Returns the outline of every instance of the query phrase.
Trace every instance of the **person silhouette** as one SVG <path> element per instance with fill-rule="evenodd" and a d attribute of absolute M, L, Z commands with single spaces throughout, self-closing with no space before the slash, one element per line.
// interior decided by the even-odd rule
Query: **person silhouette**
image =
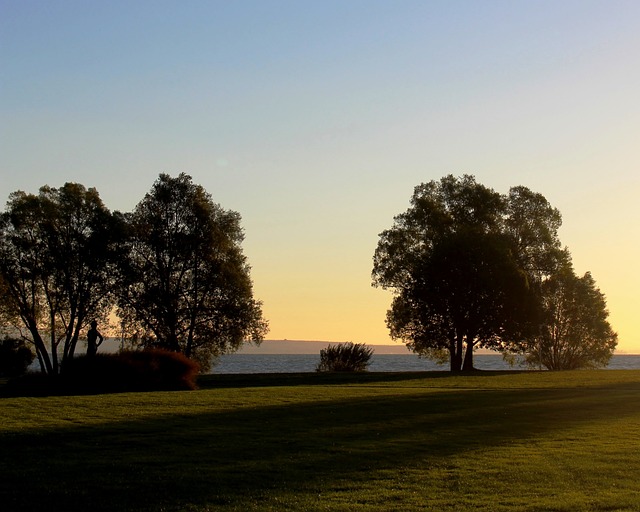
<path fill-rule="evenodd" d="M 104 339 L 103 337 L 97 329 L 97 323 L 95 320 L 91 322 L 91 329 L 87 333 L 87 356 L 91 357 L 96 355 L 98 348 Z"/>

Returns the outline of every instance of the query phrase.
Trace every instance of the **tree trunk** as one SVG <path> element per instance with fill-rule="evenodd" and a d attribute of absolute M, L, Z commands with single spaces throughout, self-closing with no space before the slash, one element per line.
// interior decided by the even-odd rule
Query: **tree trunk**
<path fill-rule="evenodd" d="M 54 374 L 53 367 L 45 344 L 41 337 L 36 325 L 35 322 L 28 322 L 27 327 L 31 334 L 41 366 L 41 370 L 45 373 L 49 375 Z"/>
<path fill-rule="evenodd" d="M 69 346 L 68 356 L 69 360 L 74 358 L 75 352 L 79 338 L 81 333 L 80 331 L 82 323 L 84 320 L 84 316 L 78 316 L 75 326 L 72 338 L 71 338 Z"/>
<path fill-rule="evenodd" d="M 55 312 L 51 308 L 50 319 L 50 354 L 52 362 L 53 372 L 56 376 L 59 372 L 59 365 L 57 347 L 58 349 L 58 343 L 56 339 L 56 331 Z"/>
<path fill-rule="evenodd" d="M 172 351 L 177 352 L 181 352 L 177 336 L 176 337 L 175 331 L 173 328 L 168 340 L 167 341 L 167 348 Z"/>
<path fill-rule="evenodd" d="M 463 366 L 462 367 L 462 371 L 470 371 L 474 370 L 473 363 L 473 348 L 474 344 L 468 340 L 467 340 L 466 344 L 466 348 Z"/>
<path fill-rule="evenodd" d="M 40 367 L 40 369 L 41 373 L 46 373 L 45 363 L 40 350 L 36 348 L 36 354 Z"/>
<path fill-rule="evenodd" d="M 450 347 L 450 372 L 460 372 L 462 364 L 462 350 L 463 344 L 462 335 L 456 335 L 455 339 L 451 341 Z"/>
<path fill-rule="evenodd" d="M 449 345 L 450 363 L 450 371 L 453 372 L 460 370 L 458 369 L 460 368 L 456 368 L 456 347 L 455 342 L 456 341 L 452 340 Z"/>

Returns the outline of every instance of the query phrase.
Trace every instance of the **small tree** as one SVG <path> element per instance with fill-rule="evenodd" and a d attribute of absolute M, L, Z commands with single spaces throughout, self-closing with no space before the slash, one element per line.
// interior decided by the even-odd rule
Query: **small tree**
<path fill-rule="evenodd" d="M 359 372 L 366 371 L 373 353 L 373 349 L 364 344 L 348 342 L 334 345 L 329 345 L 327 348 L 320 351 L 320 361 L 316 370 L 319 372 Z"/>
<path fill-rule="evenodd" d="M 539 335 L 529 343 L 526 358 L 527 363 L 532 366 L 543 366 L 550 370 L 570 370 L 584 368 L 596 368 L 606 366 L 614 351 L 617 344 L 617 336 L 607 320 L 608 314 L 605 297 L 596 286 L 595 281 L 588 271 L 582 278 L 578 277 L 570 265 L 567 265 L 542 284 L 542 298 L 544 313 Z"/>

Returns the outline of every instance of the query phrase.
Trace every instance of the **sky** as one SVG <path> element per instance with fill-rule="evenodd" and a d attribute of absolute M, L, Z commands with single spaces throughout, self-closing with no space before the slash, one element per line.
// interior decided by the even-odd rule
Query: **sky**
<path fill-rule="evenodd" d="M 502 193 L 519 184 L 543 194 L 564 216 L 559 238 L 571 251 L 577 274 L 590 271 L 607 299 L 612 327 L 619 333 L 619 351 L 640 354 L 640 232 L 640 2 L 613 0 L 442 0 L 233 0 L 150 0 L 94 2 L 62 0 L 0 0 L 0 202 L 17 190 L 36 193 L 43 184 L 58 187 L 69 181 L 96 188 L 110 210 L 132 211 L 161 173 L 190 175 L 223 207 L 240 213 L 246 237 L 242 246 L 251 266 L 255 297 L 263 302 L 263 312 L 270 325 L 269 339 L 348 341 L 373 344 L 391 344 L 384 318 L 392 295 L 371 285 L 372 259 L 379 233 L 392 226 L 394 216 L 407 210 L 414 186 L 448 175 L 473 174 L 479 182 Z"/>

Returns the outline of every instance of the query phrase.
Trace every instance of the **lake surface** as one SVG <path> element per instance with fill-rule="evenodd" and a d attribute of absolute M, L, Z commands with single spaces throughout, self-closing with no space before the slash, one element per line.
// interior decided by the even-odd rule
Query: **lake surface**
<path fill-rule="evenodd" d="M 209 373 L 230 374 L 315 372 L 320 359 L 319 352 L 300 354 L 264 353 L 236 353 L 222 356 L 211 369 Z M 368 371 L 373 372 L 448 371 L 448 364 L 438 365 L 429 360 L 420 358 L 414 354 L 408 352 L 401 354 L 383 354 L 374 353 Z M 503 360 L 502 355 L 489 354 L 474 354 L 474 367 L 483 370 L 526 370 L 530 368 L 519 365 L 511 366 Z M 606 369 L 640 369 L 640 355 L 614 355 Z M 106 339 L 100 348 L 100 352 L 107 353 L 116 353 L 120 347 L 119 341 L 114 339 Z M 310 347 L 313 342 L 291 342 L 290 348 Z M 29 370 L 39 371 L 39 364 L 35 359 Z M 274 342 L 264 342 L 260 349 L 265 349 Z M 79 348 L 79 353 L 85 349 L 82 343 Z M 319 343 L 318 346 L 324 348 L 327 343 Z"/>
<path fill-rule="evenodd" d="M 210 371 L 213 373 L 226 374 L 315 372 L 319 359 L 319 354 L 229 354 L 221 357 Z M 368 370 L 372 372 L 432 371 L 448 371 L 448 365 L 438 365 L 429 360 L 421 359 L 415 355 L 411 354 L 404 355 L 374 354 Z M 527 370 L 524 366 L 511 366 L 503 360 L 501 355 L 474 355 L 474 364 L 476 368 L 484 370 Z M 640 369 L 640 355 L 614 355 L 606 369 Z"/>

